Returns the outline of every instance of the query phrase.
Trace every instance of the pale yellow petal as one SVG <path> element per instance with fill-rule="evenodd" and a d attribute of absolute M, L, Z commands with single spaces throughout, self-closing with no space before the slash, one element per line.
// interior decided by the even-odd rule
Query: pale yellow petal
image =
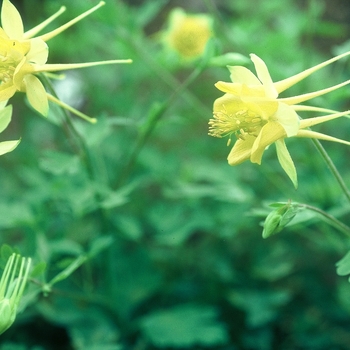
<path fill-rule="evenodd" d="M 6 129 L 10 122 L 12 117 L 12 105 L 10 105 L 0 110 L 0 132 L 1 132 Z"/>
<path fill-rule="evenodd" d="M 18 91 L 22 91 L 24 87 L 23 86 L 23 80 L 25 76 L 25 75 L 30 74 L 34 72 L 34 69 L 32 64 L 26 62 L 26 57 L 23 57 L 22 61 L 17 64 L 13 77 L 13 85 L 15 86 Z"/>
<path fill-rule="evenodd" d="M 9 100 L 2 100 L 4 101 L 0 101 L 0 109 L 3 109 L 6 105 L 8 101 Z"/>
<path fill-rule="evenodd" d="M 283 169 L 289 177 L 293 183 L 295 187 L 296 189 L 298 185 L 297 178 L 297 174 L 296 169 L 294 163 L 286 146 L 284 139 L 280 139 L 275 142 L 278 160 Z"/>
<path fill-rule="evenodd" d="M 231 150 L 228 156 L 228 161 L 229 165 L 234 166 L 239 164 L 249 159 L 251 154 L 251 149 L 253 145 L 256 138 L 256 137 L 249 135 L 247 135 L 244 140 L 242 139 L 237 140 L 235 144 Z"/>
<path fill-rule="evenodd" d="M 307 69 L 300 73 L 293 76 L 280 81 L 274 83 L 276 90 L 280 93 L 285 90 L 299 82 L 318 70 L 340 59 L 349 55 L 350 55 L 350 51 L 347 52 L 326 61 L 308 69 Z"/>
<path fill-rule="evenodd" d="M 274 116 L 278 109 L 279 104 L 278 104 L 277 100 L 273 100 L 265 98 L 255 97 L 246 95 L 242 95 L 241 98 L 242 102 L 245 104 L 245 108 L 254 113 L 258 116 L 267 121 L 271 119 L 270 118 Z"/>
<path fill-rule="evenodd" d="M 265 63 L 261 58 L 254 54 L 251 54 L 250 57 L 253 62 L 259 79 L 262 83 L 264 87 L 266 92 L 266 96 L 270 98 L 277 98 L 278 94 L 274 85 L 271 77 L 267 67 Z"/>
<path fill-rule="evenodd" d="M 43 85 L 38 78 L 31 74 L 29 74 L 24 77 L 24 82 L 26 90 L 26 94 L 29 102 L 31 106 L 43 116 L 47 116 L 49 108 L 48 103 L 47 94 Z"/>
<path fill-rule="evenodd" d="M 300 130 L 296 136 L 298 137 L 307 138 L 311 138 L 323 140 L 328 141 L 336 142 L 348 145 L 350 145 L 350 142 L 330 136 L 317 132 L 309 130 Z"/>
<path fill-rule="evenodd" d="M 261 85 L 261 83 L 257 77 L 248 69 L 242 66 L 228 66 L 228 68 L 231 74 L 230 76 L 231 80 L 233 83 L 237 83 L 251 85 Z"/>
<path fill-rule="evenodd" d="M 253 145 L 250 159 L 252 163 L 256 163 L 261 164 L 261 159 L 264 152 L 267 146 L 271 145 L 273 143 L 277 140 L 286 136 L 284 128 L 277 122 L 269 122 L 263 126 L 260 132 Z"/>
<path fill-rule="evenodd" d="M 12 97 L 16 92 L 17 90 L 15 86 L 14 86 L 12 82 L 8 82 L 10 83 L 2 84 L 0 86 L 0 101 L 6 101 Z"/>
<path fill-rule="evenodd" d="M 26 56 L 26 60 L 31 63 L 40 64 L 38 65 L 43 65 L 47 62 L 49 50 L 47 44 L 42 40 L 38 38 L 35 38 L 30 40 L 31 46 L 29 51 Z"/>
<path fill-rule="evenodd" d="M 283 103 L 279 103 L 278 108 L 276 112 L 273 117 L 273 119 L 279 122 L 283 127 L 288 137 L 290 137 L 296 135 L 299 129 L 299 117 L 295 111 L 289 106 Z"/>
<path fill-rule="evenodd" d="M 23 39 L 23 23 L 20 15 L 15 6 L 8 0 L 3 0 L 1 12 L 1 19 L 2 27 L 7 35 L 12 39 L 21 40 Z"/>
<path fill-rule="evenodd" d="M 18 145 L 20 142 L 20 140 L 17 140 L 13 141 L 8 141 L 0 142 L 0 155 L 2 155 L 9 152 L 13 151 Z"/>
<path fill-rule="evenodd" d="M 214 101 L 214 105 L 213 107 L 214 113 L 224 113 L 228 115 L 234 114 L 243 109 L 246 108 L 245 104 L 235 95 L 233 95 L 228 93 L 218 98 Z"/>

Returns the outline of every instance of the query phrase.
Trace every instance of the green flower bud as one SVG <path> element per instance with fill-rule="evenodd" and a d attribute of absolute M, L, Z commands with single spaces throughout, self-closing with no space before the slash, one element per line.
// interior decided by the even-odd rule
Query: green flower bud
<path fill-rule="evenodd" d="M 31 263 L 31 258 L 23 258 L 18 254 L 13 253 L 10 257 L 7 262 L 0 281 L 0 334 L 6 331 L 13 323 L 16 317 L 17 307 L 24 291 L 28 276 Z M 19 262 L 20 262 L 19 273 L 17 274 Z"/>
<path fill-rule="evenodd" d="M 290 202 L 281 204 L 281 203 L 277 204 L 278 208 L 272 211 L 266 218 L 263 226 L 264 226 L 262 235 L 264 239 L 265 238 L 278 233 L 293 219 L 299 209 L 298 205 L 293 204 Z"/>

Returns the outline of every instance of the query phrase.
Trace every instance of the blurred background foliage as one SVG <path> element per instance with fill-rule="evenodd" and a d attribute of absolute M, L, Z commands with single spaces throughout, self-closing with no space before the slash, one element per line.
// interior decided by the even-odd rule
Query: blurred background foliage
<path fill-rule="evenodd" d="M 99 120 L 95 126 L 71 117 L 87 148 L 92 167 L 88 169 L 78 142 L 62 121 L 61 112 L 53 105 L 47 121 L 29 108 L 19 93 L 13 98 L 14 112 L 12 124 L 3 134 L 4 140 L 22 137 L 21 145 L 13 152 L 1 157 L 0 242 L 17 248 L 24 255 L 31 256 L 40 271 L 46 262 L 45 272 L 32 277 L 22 306 L 26 308 L 10 329 L 1 336 L 0 349 L 62 349 L 107 350 L 208 349 L 233 350 L 350 349 L 350 285 L 345 277 L 337 277 L 335 265 L 350 248 L 350 241 L 313 214 L 303 211 L 278 235 L 263 241 L 261 223 L 271 209 L 267 205 L 272 202 L 292 200 L 317 206 L 349 222 L 349 206 L 312 143 L 306 139 L 286 140 L 299 174 L 299 187 L 296 191 L 278 164 L 273 145 L 266 153 L 261 166 L 247 162 L 237 167 L 228 166 L 226 140 L 206 136 L 214 100 L 222 94 L 213 85 L 219 80 L 229 81 L 226 67 L 208 67 L 174 100 L 142 143 L 142 137 L 149 128 L 154 110 L 167 100 L 203 61 L 184 62 L 162 44 L 162 32 L 166 29 L 168 14 L 177 6 L 189 13 L 206 13 L 214 19 L 214 36 L 211 44 L 216 56 L 234 51 L 247 57 L 252 52 L 264 59 L 274 80 L 290 76 L 350 48 L 350 3 L 340 0 L 234 0 L 196 0 L 108 0 L 106 6 L 49 42 L 49 63 L 67 63 L 131 57 L 134 64 L 91 68 L 67 73 L 67 79 L 57 82 L 56 89 L 61 98 Z M 23 16 L 26 28 L 30 28 L 56 11 L 61 4 L 69 9 L 54 23 L 63 23 L 94 5 L 92 0 L 12 0 Z M 313 91 L 350 79 L 349 60 L 344 59 L 318 72 L 291 89 L 290 94 Z M 323 143 L 346 181 L 350 183 L 349 148 L 343 145 Z M 348 87 L 314 100 L 318 106 L 339 110 L 350 109 Z M 349 119 L 343 118 L 314 129 L 349 141 Z M 247 68 L 253 69 L 248 59 Z"/>

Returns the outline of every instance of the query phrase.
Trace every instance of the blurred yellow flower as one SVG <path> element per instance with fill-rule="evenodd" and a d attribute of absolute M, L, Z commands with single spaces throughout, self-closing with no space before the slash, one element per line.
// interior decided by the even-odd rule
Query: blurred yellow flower
<path fill-rule="evenodd" d="M 164 35 L 164 42 L 181 57 L 186 60 L 191 60 L 197 58 L 203 54 L 205 50 L 207 42 L 213 34 L 212 30 L 213 24 L 212 18 L 207 15 L 203 14 L 187 15 L 182 8 L 176 8 L 169 14 L 169 26 Z"/>
<path fill-rule="evenodd" d="M 3 0 L 1 11 L 0 46 L 0 102 L 10 98 L 18 91 L 26 93 L 29 102 L 34 109 L 44 116 L 48 115 L 48 100 L 52 101 L 80 116 L 86 119 L 91 120 L 88 117 L 68 106 L 51 95 L 46 92 L 43 85 L 36 75 L 38 73 L 44 73 L 106 64 L 125 63 L 130 63 L 132 60 L 115 60 L 73 64 L 46 64 L 48 57 L 48 47 L 46 42 L 96 10 L 105 4 L 103 1 L 94 7 L 58 28 L 52 31 L 42 35 L 33 37 L 56 18 L 65 11 L 66 7 L 61 7 L 59 11 L 40 24 L 28 31 L 24 32 L 21 16 L 13 4 L 8 0 Z"/>
<path fill-rule="evenodd" d="M 300 105 L 300 103 L 335 90 L 350 83 L 350 80 L 328 88 L 288 98 L 278 98 L 278 94 L 292 86 L 323 67 L 337 60 L 350 54 L 347 52 L 315 66 L 289 78 L 273 83 L 266 65 L 262 59 L 252 53 L 251 58 L 255 66 L 257 76 L 245 67 L 239 66 L 229 67 L 232 83 L 219 82 L 214 85 L 226 94 L 214 102 L 213 118 L 209 122 L 209 135 L 216 137 L 229 136 L 229 144 L 233 133 L 237 139 L 228 157 L 229 165 L 237 165 L 249 159 L 251 162 L 260 164 L 265 149 L 275 142 L 279 163 L 297 188 L 297 177 L 294 164 L 286 147 L 284 139 L 290 137 L 305 137 L 339 142 L 350 145 L 350 143 L 333 137 L 309 130 L 311 126 L 350 114 L 349 111 L 336 113 L 331 110 L 304 105 Z M 324 116 L 306 119 L 300 119 L 297 113 L 299 111 L 310 111 L 329 114 Z"/>
<path fill-rule="evenodd" d="M 17 309 L 25 288 L 31 264 L 31 258 L 21 258 L 20 255 L 13 253 L 10 257 L 7 262 L 0 281 L 0 334 L 6 331 L 13 323 L 16 317 Z"/>

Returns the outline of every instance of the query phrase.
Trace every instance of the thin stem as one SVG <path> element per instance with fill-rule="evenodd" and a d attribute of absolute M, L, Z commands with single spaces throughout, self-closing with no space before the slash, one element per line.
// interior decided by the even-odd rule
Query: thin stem
<path fill-rule="evenodd" d="M 71 135 L 73 135 L 74 141 L 76 145 L 75 150 L 79 154 L 82 161 L 87 171 L 90 181 L 94 182 L 101 181 L 101 176 L 95 173 L 96 166 L 91 153 L 85 141 L 81 135 L 76 128 L 67 110 L 60 105 L 62 111 L 67 128 Z M 40 75 L 40 77 L 49 91 L 50 91 L 51 95 L 58 99 L 58 97 L 54 89 L 50 80 L 44 75 Z M 98 210 L 100 213 L 102 218 L 101 222 L 105 231 L 109 228 L 108 214 L 103 208 L 99 207 Z M 97 205 L 101 202 L 101 197 L 99 193 L 95 190 L 95 198 Z"/>
<path fill-rule="evenodd" d="M 345 224 L 326 212 L 319 208 L 306 204 L 298 204 L 299 208 L 304 208 L 315 212 L 321 215 L 326 222 L 332 226 L 348 236 L 350 236 L 350 227 Z"/>
<path fill-rule="evenodd" d="M 338 171 L 332 160 L 318 139 L 312 139 L 313 142 L 316 148 L 324 159 L 331 172 L 337 181 L 341 188 L 342 188 L 343 192 L 349 201 L 350 203 L 350 192 L 347 187 L 342 177 Z"/>
<path fill-rule="evenodd" d="M 205 68 L 205 65 L 199 65 L 190 75 L 165 102 L 156 108 L 153 109 L 150 114 L 147 122 L 144 128 L 140 133 L 137 139 L 128 161 L 123 170 L 120 177 L 117 182 L 117 187 L 119 187 L 125 180 L 129 174 L 135 163 L 139 153 L 147 141 L 158 122 L 170 106 L 175 99 L 199 76 Z"/>

